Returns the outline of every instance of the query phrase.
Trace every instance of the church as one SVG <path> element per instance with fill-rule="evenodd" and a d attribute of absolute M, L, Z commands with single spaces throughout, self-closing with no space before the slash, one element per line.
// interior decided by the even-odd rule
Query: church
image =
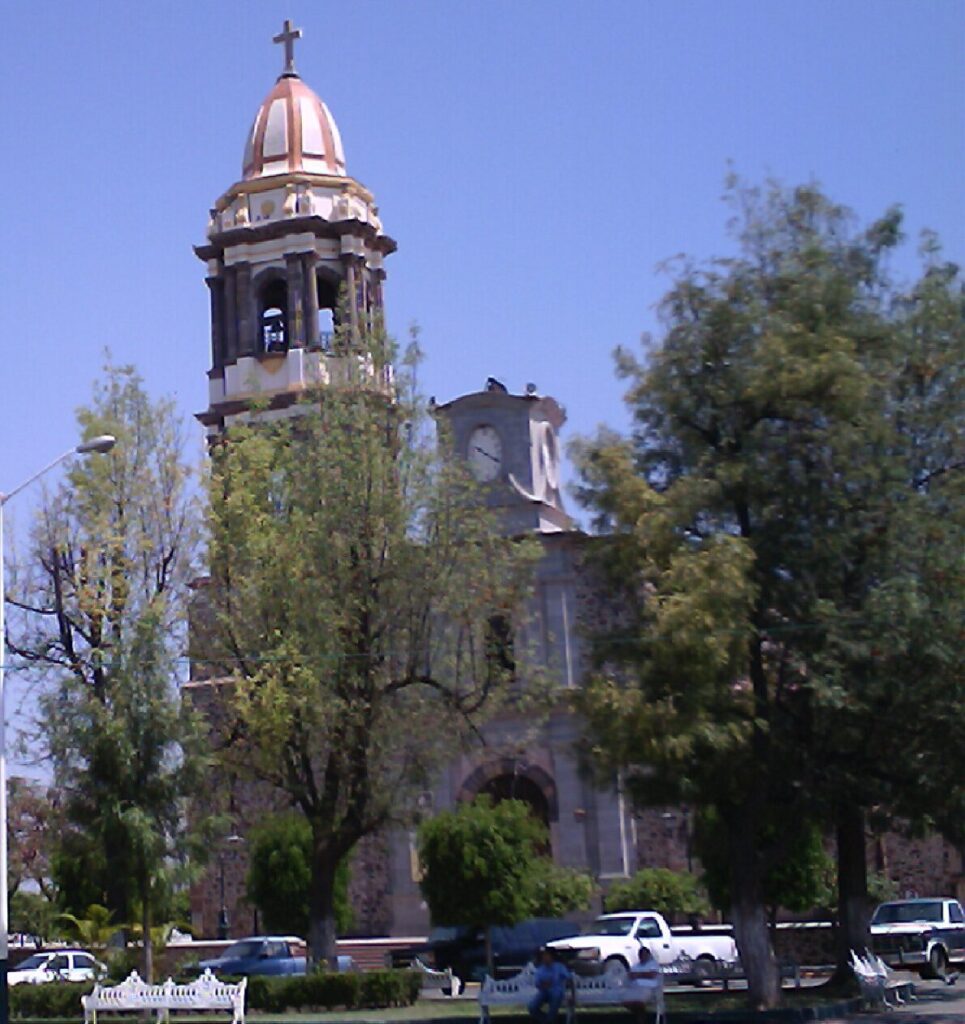
<path fill-rule="evenodd" d="M 205 240 L 194 251 L 205 266 L 210 300 L 211 348 L 207 408 L 197 415 L 212 442 L 258 400 L 261 417 L 289 416 L 303 392 L 344 380 L 349 356 L 334 344 L 337 327 L 356 327 L 382 315 L 387 299 L 387 260 L 398 246 L 384 228 L 374 193 L 350 175 L 340 131 L 328 107 L 296 72 L 294 46 L 301 32 L 288 21 L 274 41 L 284 48 L 283 70 L 256 113 L 243 148 L 242 174 L 211 207 Z M 509 534 L 536 536 L 542 548 L 530 611 L 538 633 L 532 646 L 538 670 L 563 688 L 577 687 L 587 666 L 580 628 L 604 613 L 605 601 L 584 562 L 589 538 L 578 529 L 564 507 L 559 438 L 567 416 L 560 402 L 528 385 L 518 394 L 492 377 L 476 392 L 435 405 L 436 417 L 446 417 L 453 442 Z M 601 790 L 581 770 L 576 751 L 580 723 L 560 707 L 536 727 L 514 720 L 494 721 L 487 729 L 486 744 L 449 764 L 420 802 L 429 815 L 481 794 L 525 800 L 548 828 L 555 862 L 590 873 L 601 885 L 647 866 L 691 869 L 691 816 L 688 808 L 656 808 L 632 814 L 617 779 Z M 413 834 L 397 828 L 362 842 L 352 858 L 350 892 L 357 935 L 421 935 L 430 927 L 420 887 Z M 232 828 L 192 893 L 192 926 L 197 937 L 245 936 L 260 931 L 256 911 L 245 901 L 246 833 L 265 811 L 236 781 L 231 794 Z M 952 875 L 945 846 L 922 848 L 916 871 L 923 889 L 941 886 Z M 213 682 L 196 663 L 187 687 L 200 706 L 215 698 Z M 391 376 L 364 364 L 369 386 L 391 393 Z M 516 666 L 525 686 L 526 665 Z"/>

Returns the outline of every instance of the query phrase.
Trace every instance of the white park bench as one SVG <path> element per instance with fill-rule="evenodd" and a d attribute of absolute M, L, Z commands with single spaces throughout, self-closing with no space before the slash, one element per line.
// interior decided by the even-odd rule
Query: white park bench
<path fill-rule="evenodd" d="M 572 1024 L 576 1009 L 582 1006 L 611 1006 L 652 1005 L 658 1024 L 665 1024 L 666 1019 L 662 979 L 658 978 L 653 984 L 633 983 L 629 977 L 609 974 L 594 976 L 573 975 L 561 1012 L 568 1024 Z M 499 1005 L 527 1005 L 536 995 L 535 968 L 531 963 L 519 973 L 509 978 L 497 979 L 487 976 L 479 990 L 480 1024 L 490 1024 L 490 1008 Z"/>
<path fill-rule="evenodd" d="M 416 956 L 412 963 L 412 968 L 420 974 L 422 981 L 422 992 L 437 990 L 447 995 L 458 996 L 461 992 L 462 984 L 459 978 L 455 976 L 451 968 L 443 970 L 432 969 Z"/>
<path fill-rule="evenodd" d="M 907 1000 L 915 1001 L 914 986 L 910 983 L 897 980 L 893 972 L 878 956 L 868 952 L 859 953 L 852 949 L 851 954 L 851 966 L 859 985 L 862 1000 L 866 1009 L 886 1010 L 902 1004 Z"/>
<path fill-rule="evenodd" d="M 96 1024 L 98 1012 L 156 1012 L 158 1022 L 167 1020 L 171 1011 L 225 1010 L 232 1012 L 232 1024 L 244 1024 L 246 978 L 235 984 L 223 983 L 207 970 L 191 984 L 177 984 L 170 978 L 162 984 L 152 985 L 143 981 L 135 971 L 123 982 L 115 986 L 96 985 L 90 994 L 81 997 L 85 1024 Z"/>

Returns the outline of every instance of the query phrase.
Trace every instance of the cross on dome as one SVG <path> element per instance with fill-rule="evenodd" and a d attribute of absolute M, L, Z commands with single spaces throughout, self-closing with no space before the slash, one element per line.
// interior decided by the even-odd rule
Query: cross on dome
<path fill-rule="evenodd" d="M 302 30 L 294 27 L 291 19 L 285 19 L 281 33 L 273 37 L 273 42 L 277 44 L 283 44 L 285 49 L 285 62 L 284 75 L 296 75 L 294 64 L 294 41 L 302 37 Z"/>

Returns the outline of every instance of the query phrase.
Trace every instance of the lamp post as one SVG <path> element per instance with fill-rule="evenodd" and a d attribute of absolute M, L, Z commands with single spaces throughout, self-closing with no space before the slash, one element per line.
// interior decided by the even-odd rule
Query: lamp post
<path fill-rule="evenodd" d="M 5 674 L 6 649 L 5 638 L 5 612 L 3 516 L 6 503 L 12 498 L 49 471 L 72 456 L 105 453 L 114 447 L 116 440 L 112 435 L 100 435 L 65 452 L 11 491 L 6 493 L 0 492 L 0 1024 L 9 1024 L 8 962 L 9 958 L 8 876 L 7 823 L 6 735 Z"/>
<path fill-rule="evenodd" d="M 223 845 L 218 856 L 219 871 L 220 908 L 217 925 L 217 939 L 222 940 L 229 939 L 230 922 L 226 902 L 225 879 L 225 849 Z M 234 845 L 245 842 L 244 837 L 237 834 L 231 834 L 225 838 L 224 843 Z"/>

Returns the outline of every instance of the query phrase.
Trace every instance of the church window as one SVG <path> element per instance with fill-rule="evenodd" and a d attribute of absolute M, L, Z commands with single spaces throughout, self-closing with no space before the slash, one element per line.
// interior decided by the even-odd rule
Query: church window
<path fill-rule="evenodd" d="M 262 352 L 283 352 L 288 350 L 287 298 L 287 290 L 284 280 L 277 279 L 268 283 L 261 292 L 260 305 L 261 317 L 260 317 Z"/>
<path fill-rule="evenodd" d="M 339 324 L 339 292 L 340 280 L 321 273 L 317 277 L 317 289 L 319 312 L 319 344 L 322 349 L 329 350 L 333 347 L 335 332 Z"/>
<path fill-rule="evenodd" d="M 485 638 L 485 653 L 487 665 L 491 675 L 498 677 L 514 677 L 516 668 L 512 627 L 508 618 L 503 615 L 494 615 L 488 620 Z"/>
<path fill-rule="evenodd" d="M 536 782 L 525 774 L 513 772 L 500 774 L 489 780 L 480 788 L 479 795 L 489 796 L 495 804 L 507 800 L 515 800 L 526 804 L 532 816 L 548 828 L 550 823 L 550 808 L 547 796 Z M 551 852 L 548 847 L 538 851 L 547 855 Z"/>

